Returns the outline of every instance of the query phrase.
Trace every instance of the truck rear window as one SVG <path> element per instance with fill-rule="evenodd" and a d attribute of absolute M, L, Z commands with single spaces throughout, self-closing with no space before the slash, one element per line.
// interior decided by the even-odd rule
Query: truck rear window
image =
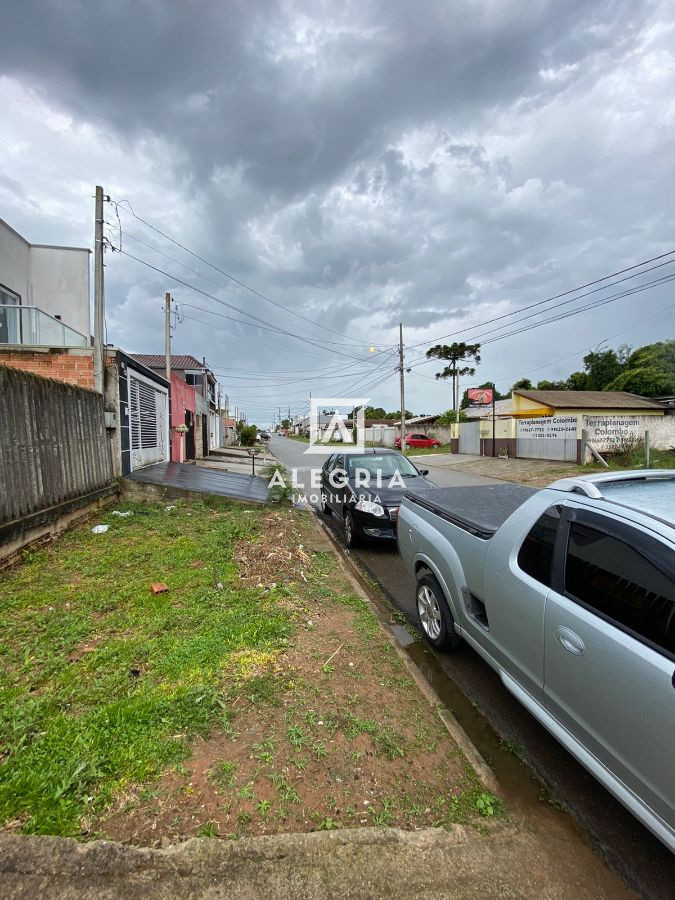
<path fill-rule="evenodd" d="M 518 556 L 518 565 L 520 569 L 547 587 L 551 587 L 551 576 L 554 548 L 560 521 L 560 507 L 552 507 L 539 518 L 528 534 L 520 549 Z"/>

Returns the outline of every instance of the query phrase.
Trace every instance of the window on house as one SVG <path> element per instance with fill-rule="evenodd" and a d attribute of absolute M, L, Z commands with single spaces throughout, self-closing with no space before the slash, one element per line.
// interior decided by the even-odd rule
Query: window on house
<path fill-rule="evenodd" d="M 21 343 L 21 310 L 17 308 L 21 305 L 21 299 L 19 295 L 11 291 L 6 288 L 0 287 L 0 343 L 7 344 L 17 344 Z"/>
<path fill-rule="evenodd" d="M 204 379 L 204 374 L 196 374 L 186 373 L 185 378 L 187 384 L 194 386 L 199 386 L 203 385 Z"/>

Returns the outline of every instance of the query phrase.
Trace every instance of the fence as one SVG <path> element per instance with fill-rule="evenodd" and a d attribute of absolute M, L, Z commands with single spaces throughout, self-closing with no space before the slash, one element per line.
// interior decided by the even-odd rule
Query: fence
<path fill-rule="evenodd" d="M 379 446 L 390 447 L 394 447 L 395 439 L 400 433 L 399 428 L 393 426 L 381 425 L 371 425 L 363 429 L 365 442 L 374 444 Z"/>
<path fill-rule="evenodd" d="M 55 522 L 60 516 L 86 504 L 99 495 L 106 493 L 113 480 L 113 468 L 105 427 L 103 397 L 91 391 L 45 378 L 13 368 L 0 366 L 0 544 L 20 540 L 22 534 L 36 526 Z"/>
<path fill-rule="evenodd" d="M 459 426 L 459 452 L 463 454 L 480 454 L 480 421 L 461 423 Z"/>

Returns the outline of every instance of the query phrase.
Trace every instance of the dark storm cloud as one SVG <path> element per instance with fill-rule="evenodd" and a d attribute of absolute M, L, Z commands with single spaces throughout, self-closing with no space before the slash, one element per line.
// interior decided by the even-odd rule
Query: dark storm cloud
<path fill-rule="evenodd" d="M 206 179 L 217 166 L 244 161 L 248 177 L 264 191 L 299 193 L 337 176 L 361 153 L 375 149 L 408 124 L 447 116 L 452 127 L 520 96 L 535 94 L 533 102 L 543 101 L 538 68 L 572 63 L 638 27 L 649 6 L 614 2 L 605 4 L 522 2 L 498 4 L 437 2 L 426 5 L 423 16 L 417 4 L 390 2 L 323 6 L 327 21 L 334 19 L 337 33 L 316 51 L 320 59 L 290 53 L 294 7 L 272 2 L 235 3 L 93 2 L 23 0 L 3 12 L 0 66 L 5 72 L 27 77 L 81 116 L 114 128 L 127 138 L 148 129 L 186 148 L 193 173 Z"/>
<path fill-rule="evenodd" d="M 42 177 L 56 195 L 76 196 L 82 177 L 114 184 L 135 203 L 141 195 L 151 219 L 213 261 L 302 314 L 374 345 L 383 330 L 394 341 L 398 321 L 427 338 L 557 292 L 663 249 L 675 223 L 663 199 L 673 191 L 672 141 L 667 110 L 675 89 L 668 4 L 622 0 L 412 2 L 405 0 L 307 3 L 260 0 L 230 2 L 24 0 L 4 7 L 0 31 L 0 72 L 38 92 L 46 108 L 73 118 L 51 129 L 49 154 L 62 164 Z M 161 351 L 160 304 L 168 280 L 118 256 L 108 260 L 109 315 L 116 339 L 132 350 Z M 185 351 L 254 368 L 268 364 L 271 351 L 255 344 L 255 338 L 285 350 L 280 368 L 292 366 L 292 354 L 310 352 L 292 337 L 247 329 L 203 312 L 192 313 L 211 327 L 184 320 L 178 332 Z M 133 232 L 174 256 L 178 251 L 123 213 L 126 250 L 299 334 L 327 338 L 327 334 L 234 287 L 223 275 L 187 259 L 217 282 L 205 281 L 133 242 Z M 16 179 L 41 175 L 16 161 L 44 139 L 37 125 L 31 141 L 0 142 L 0 165 L 8 167 L 0 186 L 26 223 L 44 224 L 45 195 Z M 545 365 L 563 342 L 549 334 L 547 341 L 517 345 L 511 368 Z M 77 137 L 96 162 L 77 172 Z M 483 355 L 495 375 L 507 345 Z M 177 296 L 215 310 L 207 300 L 177 286 Z M 315 357 L 340 362 L 337 356 L 312 347 Z M 62 212 L 58 205 L 48 213 L 55 230 Z M 80 125 L 92 126 L 95 136 L 73 135 Z M 61 243 L 58 231 L 40 238 Z M 17 134 L 26 125 L 18 112 Z"/>

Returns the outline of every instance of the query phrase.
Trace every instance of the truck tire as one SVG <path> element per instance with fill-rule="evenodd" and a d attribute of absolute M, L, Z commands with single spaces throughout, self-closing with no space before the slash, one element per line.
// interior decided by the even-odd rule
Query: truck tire
<path fill-rule="evenodd" d="M 446 599 L 438 581 L 433 574 L 426 574 L 417 580 L 416 595 L 416 606 L 422 634 L 430 645 L 438 650 L 455 651 L 461 646 L 462 640 L 459 634 L 455 631 L 454 620 Z"/>

